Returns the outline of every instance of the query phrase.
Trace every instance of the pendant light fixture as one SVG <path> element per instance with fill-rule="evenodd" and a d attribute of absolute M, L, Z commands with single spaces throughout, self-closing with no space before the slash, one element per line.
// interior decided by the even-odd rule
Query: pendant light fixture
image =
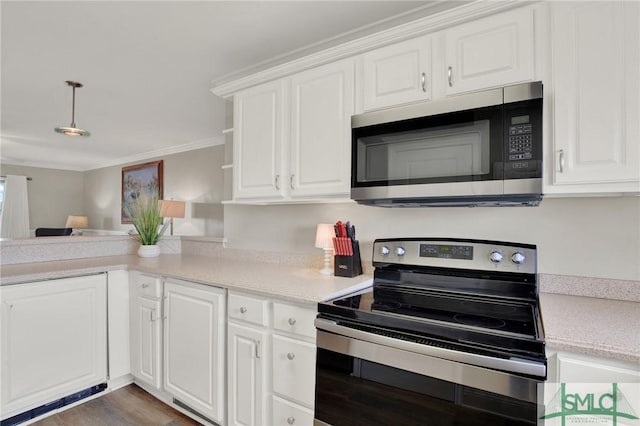
<path fill-rule="evenodd" d="M 80 88 L 84 86 L 81 83 L 73 81 L 66 81 L 67 85 L 71 86 L 73 91 L 72 106 L 72 118 L 71 123 L 69 127 L 63 126 L 57 127 L 54 129 L 56 132 L 71 136 L 90 136 L 90 132 L 76 127 L 75 120 L 75 94 L 76 88 Z"/>

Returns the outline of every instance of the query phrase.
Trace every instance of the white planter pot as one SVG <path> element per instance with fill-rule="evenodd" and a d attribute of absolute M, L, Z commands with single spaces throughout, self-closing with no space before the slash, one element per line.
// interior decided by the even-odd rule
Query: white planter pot
<path fill-rule="evenodd" d="M 141 245 L 138 250 L 137 252 L 140 257 L 155 257 L 159 256 L 160 252 L 160 246 L 158 245 Z"/>

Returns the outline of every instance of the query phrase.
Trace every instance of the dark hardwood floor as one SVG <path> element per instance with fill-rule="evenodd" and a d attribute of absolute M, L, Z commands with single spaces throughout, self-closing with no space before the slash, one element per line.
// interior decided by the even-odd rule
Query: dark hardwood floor
<path fill-rule="evenodd" d="M 39 421 L 33 424 L 39 426 L 155 426 L 187 426 L 200 424 L 158 400 L 136 385 L 132 384 L 105 395 Z"/>

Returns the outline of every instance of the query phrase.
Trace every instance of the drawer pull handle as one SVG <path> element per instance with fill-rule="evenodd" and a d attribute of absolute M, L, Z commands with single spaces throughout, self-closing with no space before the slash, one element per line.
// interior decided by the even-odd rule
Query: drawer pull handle
<path fill-rule="evenodd" d="M 293 425 L 295 421 L 295 418 L 293 417 L 289 417 L 287 418 L 287 422 L 289 425 Z"/>
<path fill-rule="evenodd" d="M 426 93 L 426 73 L 423 72 L 421 75 L 421 85 L 422 91 Z"/>
<path fill-rule="evenodd" d="M 145 283 L 146 284 L 142 284 L 142 288 L 148 288 L 149 286 L 149 284 Z"/>
<path fill-rule="evenodd" d="M 292 360 L 295 358 L 295 354 L 291 352 L 290 351 L 287 355 L 287 359 Z"/>
<path fill-rule="evenodd" d="M 245 313 L 247 312 L 247 308 L 245 307 L 241 307 L 240 309 L 240 313 L 244 314 Z"/>
<path fill-rule="evenodd" d="M 288 321 L 289 325 L 293 326 L 294 324 L 295 326 L 296 320 L 295 318 L 294 318 L 289 318 Z"/>
<path fill-rule="evenodd" d="M 559 151 L 559 169 L 560 173 L 562 173 L 564 172 L 565 160 L 564 155 L 564 151 L 565 150 L 561 149 Z"/>
<path fill-rule="evenodd" d="M 447 71 L 447 75 L 449 87 L 453 87 L 452 78 L 452 68 L 453 67 L 449 66 Z"/>

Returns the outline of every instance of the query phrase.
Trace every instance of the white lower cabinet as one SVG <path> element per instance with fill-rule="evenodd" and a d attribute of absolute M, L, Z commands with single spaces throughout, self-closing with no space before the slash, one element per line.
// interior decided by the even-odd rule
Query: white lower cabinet
<path fill-rule="evenodd" d="M 132 272 L 130 283 L 131 294 L 130 319 L 131 333 L 130 337 L 131 357 L 131 372 L 134 377 L 156 389 L 161 389 L 162 343 L 162 315 L 161 308 L 162 282 L 160 278 Z"/>
<path fill-rule="evenodd" d="M 228 409 L 229 425 L 237 426 L 260 425 L 267 423 L 268 396 L 265 359 L 267 358 L 265 351 L 265 344 L 267 340 L 267 331 L 228 322 L 228 367 L 227 371 L 228 379 Z"/>
<path fill-rule="evenodd" d="M 107 381 L 107 307 L 106 274 L 93 275 L 6 286 L 0 287 L 2 323 L 0 328 L 1 356 L 0 376 L 1 390 L 0 414 L 3 420 L 25 411 Z"/>
<path fill-rule="evenodd" d="M 143 384 L 145 388 L 164 401 L 170 401 L 215 423 L 225 424 L 225 323 L 225 289 L 173 279 L 168 279 L 132 272 L 131 277 L 131 372 L 137 382 Z"/>
<path fill-rule="evenodd" d="M 273 354 L 272 358 L 273 372 L 273 390 L 275 394 L 288 399 L 294 402 L 308 406 L 313 406 L 314 402 L 314 381 L 308 378 L 315 374 L 315 364 L 316 348 L 314 344 L 301 341 L 278 335 L 273 335 Z"/>
<path fill-rule="evenodd" d="M 549 375 L 548 380 L 564 383 L 640 383 L 640 365 L 634 363 L 568 352 L 557 352 L 549 357 Z"/>
<path fill-rule="evenodd" d="M 229 310 L 228 339 L 228 401 L 229 425 L 312 425 L 315 387 L 315 361 L 316 355 L 314 319 L 317 311 L 311 307 L 235 292 L 229 292 L 228 301 Z"/>
<path fill-rule="evenodd" d="M 273 420 L 272 425 L 275 426 L 302 425 L 313 425 L 314 415 L 313 410 L 308 409 L 275 396 L 272 397 L 273 415 Z"/>
<path fill-rule="evenodd" d="M 164 389 L 184 404 L 217 423 L 224 424 L 224 386 L 225 310 L 225 293 L 224 289 L 175 280 L 166 280 L 164 287 Z"/>

